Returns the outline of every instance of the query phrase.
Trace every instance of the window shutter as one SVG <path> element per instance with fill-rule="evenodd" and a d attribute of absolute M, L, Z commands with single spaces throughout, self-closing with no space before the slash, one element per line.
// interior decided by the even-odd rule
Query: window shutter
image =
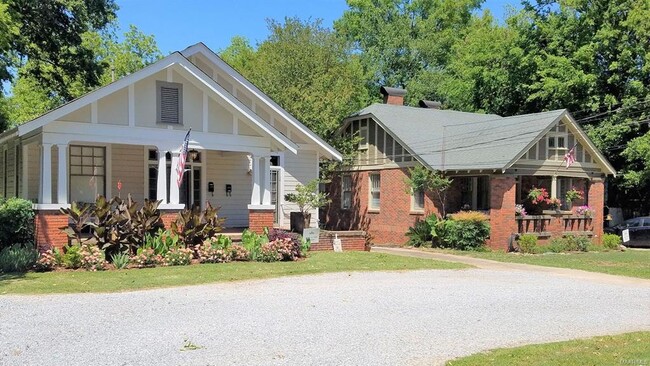
<path fill-rule="evenodd" d="M 161 86 L 160 91 L 161 97 L 160 104 L 160 118 L 161 122 L 166 123 L 180 123 L 180 111 L 179 90 L 178 88 Z"/>

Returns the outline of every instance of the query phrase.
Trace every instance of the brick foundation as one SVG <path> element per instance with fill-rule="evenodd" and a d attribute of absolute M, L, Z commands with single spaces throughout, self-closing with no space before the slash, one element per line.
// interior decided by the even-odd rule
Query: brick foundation
<path fill-rule="evenodd" d="M 337 231 L 337 232 L 322 230 L 319 239 L 319 243 L 312 243 L 310 251 L 332 251 L 334 239 L 338 234 L 338 237 L 341 241 L 343 251 L 365 251 L 370 249 L 366 244 L 366 234 L 362 231 Z"/>
<path fill-rule="evenodd" d="M 68 244 L 68 236 L 60 230 L 68 225 L 68 217 L 56 210 L 41 210 L 39 211 L 35 211 L 35 231 L 37 248 L 46 250 L 52 247 L 62 248 Z"/>
<path fill-rule="evenodd" d="M 517 232 L 517 224 L 515 216 L 516 182 L 515 177 L 507 176 L 490 176 L 490 226 L 491 230 L 488 244 L 491 248 L 501 250 L 507 250 L 509 240 L 512 234 Z"/>
<path fill-rule="evenodd" d="M 265 228 L 272 228 L 274 223 L 274 209 L 249 209 L 249 230 L 258 234 L 262 234 Z"/>
<path fill-rule="evenodd" d="M 170 229 L 171 227 L 171 223 L 177 219 L 178 215 L 178 211 L 161 211 L 161 218 L 163 222 L 165 229 Z"/>

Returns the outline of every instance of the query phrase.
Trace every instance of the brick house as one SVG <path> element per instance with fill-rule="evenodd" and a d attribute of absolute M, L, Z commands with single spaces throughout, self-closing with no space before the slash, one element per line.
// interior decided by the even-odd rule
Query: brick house
<path fill-rule="evenodd" d="M 341 155 L 222 60 L 201 42 L 180 52 L 176 52 L 136 72 L 74 100 L 31 121 L 0 134 L 0 196 L 5 197 L 22 197 L 35 203 L 37 243 L 60 246 L 68 242 L 59 228 L 67 224 L 67 218 L 59 213 L 59 208 L 68 206 L 72 202 L 94 202 L 97 193 L 108 197 L 131 194 L 138 203 L 147 199 L 162 200 L 163 220 L 167 225 L 181 208 L 193 206 L 205 206 L 206 202 L 221 208 L 219 214 L 226 218 L 225 225 L 232 228 L 248 227 L 256 231 L 272 226 L 288 227 L 290 211 L 297 211 L 297 206 L 284 202 L 284 195 L 294 191 L 297 184 L 304 184 L 319 177 L 319 160 L 324 159 L 341 160 Z M 188 158 L 180 185 L 175 172 L 183 139 L 191 128 Z M 312 218 L 314 225 L 318 220 L 318 211 L 313 211 Z"/>
<path fill-rule="evenodd" d="M 409 168 L 419 164 L 441 172 L 454 180 L 447 194 L 446 213 L 452 213 L 464 209 L 479 210 L 489 214 L 491 226 L 489 245 L 493 248 L 505 249 L 513 233 L 535 233 L 543 242 L 552 237 L 570 234 L 587 235 L 598 241 L 603 231 L 604 182 L 607 175 L 615 175 L 615 170 L 597 149 L 566 109 L 511 117 L 443 110 L 438 102 L 420 101 L 420 107 L 403 106 L 403 100 L 406 90 L 381 87 L 385 104 L 373 104 L 346 119 L 340 132 L 347 136 L 358 135 L 362 138 L 354 164 L 336 176 L 329 187 L 332 203 L 326 210 L 326 224 L 329 228 L 366 230 L 377 245 L 401 245 L 407 242 L 405 234 L 410 226 L 430 213 L 441 213 L 440 201 L 430 192 L 411 192 L 405 182 Z M 531 210 L 528 192 L 533 187 L 545 187 L 552 197 L 563 199 L 562 210 L 543 212 L 516 218 L 515 204 L 525 204 Z M 573 206 L 590 205 L 596 214 L 589 218 L 571 211 L 571 204 L 564 199 L 566 192 L 573 187 L 584 192 L 584 199 L 573 202 Z M 576 162 L 566 167 L 565 156 L 571 150 Z"/>

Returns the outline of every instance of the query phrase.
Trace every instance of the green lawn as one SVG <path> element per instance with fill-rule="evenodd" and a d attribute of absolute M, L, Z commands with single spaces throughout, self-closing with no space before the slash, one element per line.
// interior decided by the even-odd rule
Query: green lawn
<path fill-rule="evenodd" d="M 455 263 L 366 252 L 347 252 L 343 253 L 323 252 L 313 252 L 306 260 L 295 262 L 262 263 L 256 262 L 238 262 L 223 264 L 207 264 L 187 266 L 98 272 L 75 271 L 42 273 L 10 274 L 0 274 L 0 294 L 35 294 L 58 293 L 103 292 L 114 292 L 154 288 L 203 284 L 217 282 L 257 279 L 293 275 L 300 275 L 330 272 L 435 269 L 463 269 L 469 266 Z"/>
<path fill-rule="evenodd" d="M 500 252 L 477 252 L 443 251 L 445 253 L 464 255 L 480 258 L 506 262 L 524 263 L 543 266 L 569 268 L 618 275 L 650 279 L 650 250 L 628 250 L 624 252 L 616 251 L 601 252 L 571 253 L 558 254 L 554 253 L 538 254 L 528 254 L 524 255 L 520 254 Z"/>
<path fill-rule="evenodd" d="M 650 365 L 650 332 L 638 332 L 612 336 L 597 337 L 588 339 L 526 346 L 514 348 L 497 349 L 446 362 L 448 366 L 482 365 L 537 366 L 566 365 L 566 366 L 579 365 Z"/>

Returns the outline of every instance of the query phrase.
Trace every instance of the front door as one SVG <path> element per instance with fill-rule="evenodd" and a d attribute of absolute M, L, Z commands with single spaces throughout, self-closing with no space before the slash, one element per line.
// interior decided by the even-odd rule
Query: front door
<path fill-rule="evenodd" d="M 201 207 L 202 198 L 201 195 L 201 167 L 187 164 L 182 183 L 179 192 L 179 203 L 186 204 L 186 208 Z"/>

